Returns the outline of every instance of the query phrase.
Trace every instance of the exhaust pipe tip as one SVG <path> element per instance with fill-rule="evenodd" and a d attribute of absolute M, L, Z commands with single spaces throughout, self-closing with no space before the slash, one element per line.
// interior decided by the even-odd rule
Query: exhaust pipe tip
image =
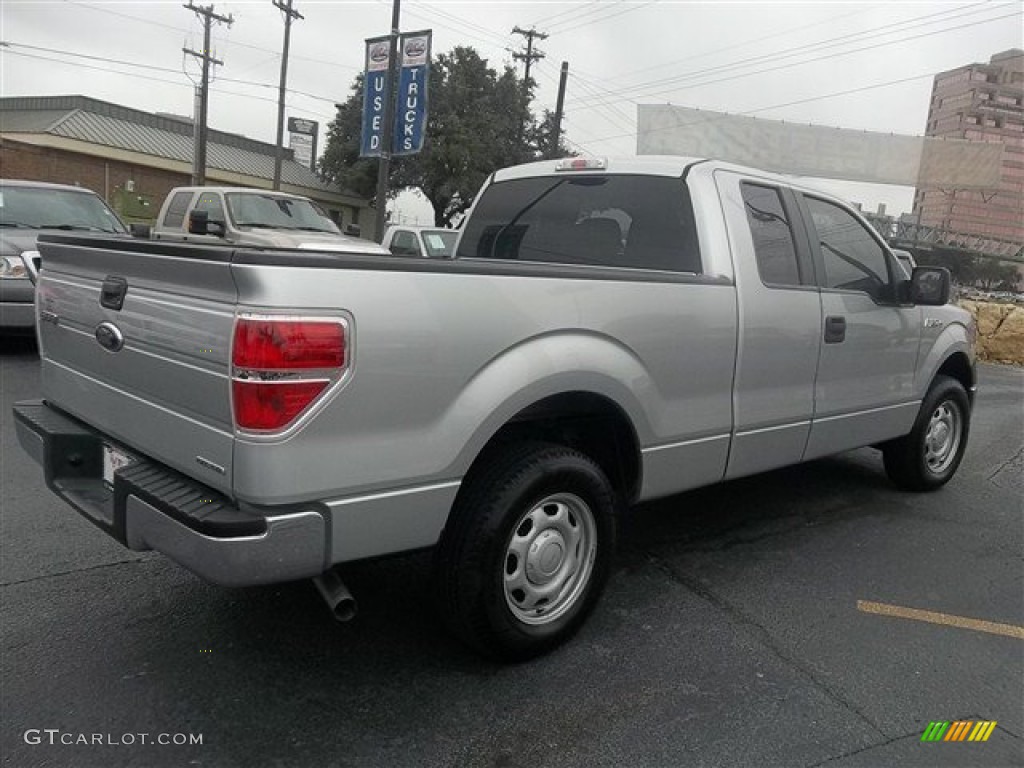
<path fill-rule="evenodd" d="M 351 621 L 357 614 L 357 604 L 354 598 L 350 597 L 339 600 L 332 610 L 332 614 L 336 620 L 340 623 Z"/>
<path fill-rule="evenodd" d="M 336 571 L 331 569 L 313 578 L 313 582 L 327 605 L 334 619 L 339 622 L 347 622 L 353 619 L 357 613 L 357 602 Z"/>

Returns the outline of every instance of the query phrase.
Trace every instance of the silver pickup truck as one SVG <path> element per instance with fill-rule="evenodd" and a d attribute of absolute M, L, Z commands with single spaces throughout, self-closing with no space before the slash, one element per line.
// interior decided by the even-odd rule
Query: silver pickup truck
<path fill-rule="evenodd" d="M 482 188 L 451 260 L 329 254 L 61 235 L 42 236 L 37 305 L 43 399 L 14 407 L 20 443 L 42 465 L 48 487 L 128 548 L 158 550 L 213 583 L 247 585 L 312 577 L 339 617 L 351 616 L 355 607 L 333 565 L 432 547 L 437 598 L 453 632 L 484 654 L 515 660 L 539 654 L 564 640 L 583 622 L 610 575 L 617 515 L 631 504 L 864 446 L 881 448 L 885 471 L 901 489 L 934 490 L 953 477 L 966 447 L 975 379 L 974 327 L 967 313 L 948 304 L 949 272 L 918 266 L 909 281 L 884 242 L 852 207 L 791 179 L 712 161 L 647 157 L 605 161 L 551 161 L 500 170 Z"/>

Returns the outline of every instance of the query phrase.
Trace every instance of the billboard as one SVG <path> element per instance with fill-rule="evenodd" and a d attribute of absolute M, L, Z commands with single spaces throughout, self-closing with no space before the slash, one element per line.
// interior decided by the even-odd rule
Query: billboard
<path fill-rule="evenodd" d="M 999 187 L 1003 152 L 1003 144 L 897 135 L 792 123 L 668 105 L 638 105 L 637 155 L 666 154 L 718 159 L 786 174 L 915 187 L 943 187 L 991 189 Z"/>
<path fill-rule="evenodd" d="M 289 148 L 293 150 L 294 158 L 296 162 L 315 171 L 316 150 L 319 122 L 301 118 L 289 117 L 287 122 L 289 134 Z"/>

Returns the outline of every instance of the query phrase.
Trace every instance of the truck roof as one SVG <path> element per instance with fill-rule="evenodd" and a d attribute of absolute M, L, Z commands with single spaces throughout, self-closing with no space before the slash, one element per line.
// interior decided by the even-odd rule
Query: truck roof
<path fill-rule="evenodd" d="M 304 196 L 281 191 L 261 188 L 230 186 L 183 186 L 174 188 L 173 192 L 187 191 L 196 192 L 201 191 L 208 192 L 231 193 L 249 193 L 265 195 L 269 195 L 307 200 L 310 199 Z"/>
<path fill-rule="evenodd" d="M 603 163 L 603 167 L 598 168 L 573 170 L 558 170 L 561 163 L 572 158 L 539 161 L 502 169 L 494 173 L 493 181 L 498 182 L 512 179 L 551 175 L 582 174 L 593 172 L 620 174 L 635 174 L 680 177 L 689 166 L 699 163 L 702 169 L 711 172 L 719 169 L 757 175 L 762 178 L 775 180 L 834 198 L 834 194 L 805 183 L 802 177 L 777 173 L 709 158 L 666 155 L 640 155 L 636 156 L 614 156 L 589 158 Z"/>

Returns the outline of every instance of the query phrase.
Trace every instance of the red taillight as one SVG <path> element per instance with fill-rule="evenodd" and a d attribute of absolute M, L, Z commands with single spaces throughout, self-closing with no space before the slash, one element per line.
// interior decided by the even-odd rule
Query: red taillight
<path fill-rule="evenodd" d="M 337 320 L 277 318 L 265 317 L 239 317 L 236 322 L 232 355 L 232 395 L 235 424 L 240 429 L 267 431 L 280 430 L 286 427 L 313 404 L 344 371 L 346 363 L 346 326 Z"/>
<path fill-rule="evenodd" d="M 328 385 L 326 381 L 277 382 L 241 381 L 236 379 L 232 382 L 235 420 L 240 428 L 258 430 L 270 430 L 279 429 L 292 421 L 321 394 Z"/>
<path fill-rule="evenodd" d="M 342 324 L 335 322 L 285 320 L 279 321 L 262 318 L 240 318 L 235 327 L 233 354 L 233 362 L 236 367 L 249 369 L 280 370 L 342 367 L 345 362 L 345 340 Z"/>

